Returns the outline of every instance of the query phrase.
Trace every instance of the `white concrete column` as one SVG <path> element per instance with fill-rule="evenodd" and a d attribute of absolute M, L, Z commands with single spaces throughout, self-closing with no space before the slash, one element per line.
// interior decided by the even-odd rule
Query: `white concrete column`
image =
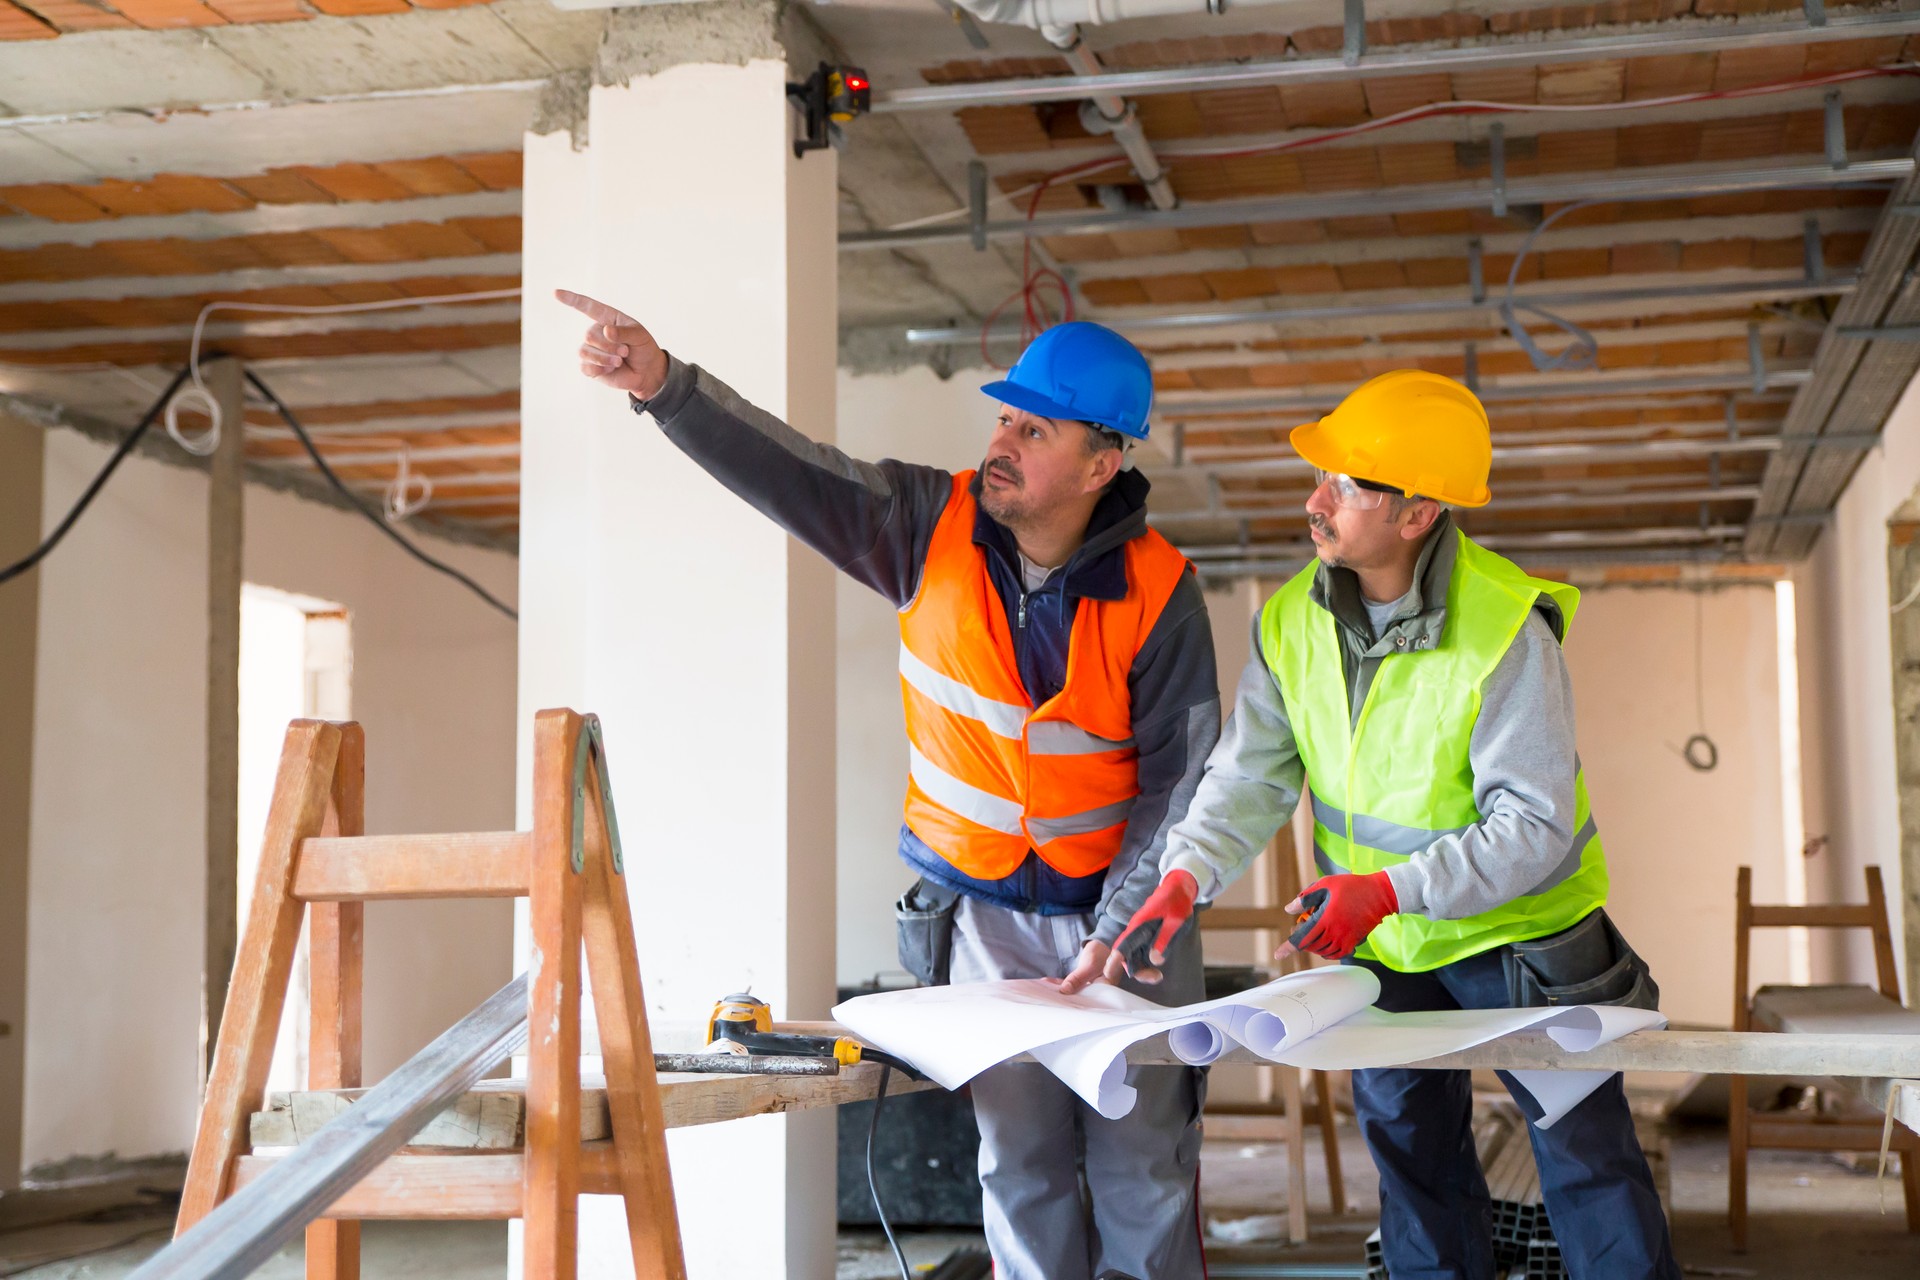
<path fill-rule="evenodd" d="M 702 1019 L 718 996 L 749 987 L 782 1017 L 820 1018 L 832 1003 L 834 940 L 834 601 L 831 568 L 699 471 L 618 395 L 580 377 L 576 355 L 585 320 L 550 299 L 556 285 L 592 294 L 641 318 L 676 356 L 701 365 L 814 438 L 833 437 L 836 335 L 836 166 L 832 151 L 794 158 L 784 63 L 754 55 L 737 65 L 690 63 L 590 91 L 586 149 L 574 151 L 566 133 L 528 136 L 525 183 L 520 684 L 522 822 L 526 821 L 530 718 L 539 707 L 566 704 L 603 717 L 651 1019 Z M 675 1132 L 669 1147 L 692 1276 L 828 1278 L 834 1270 L 834 1115 L 826 1111 Z M 582 1205 L 582 1275 L 630 1274 L 617 1200 Z"/>

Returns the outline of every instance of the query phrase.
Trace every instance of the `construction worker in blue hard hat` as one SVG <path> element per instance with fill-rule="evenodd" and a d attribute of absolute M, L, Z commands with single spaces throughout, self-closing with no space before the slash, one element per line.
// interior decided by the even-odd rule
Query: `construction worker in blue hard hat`
<path fill-rule="evenodd" d="M 742 497 L 899 610 L 901 690 L 911 751 L 898 853 L 919 879 L 897 905 L 901 963 L 924 983 L 1050 978 L 1076 993 L 1103 970 L 1111 943 L 1157 882 L 1159 854 L 1219 733 L 1215 657 L 1203 598 L 1189 563 L 1145 522 L 1146 479 L 1126 466 L 1127 448 L 1147 437 L 1153 378 L 1145 356 L 1116 332 L 1075 321 L 1042 332 L 1003 379 L 982 388 L 999 406 L 981 466 L 957 473 L 896 461 L 858 462 L 752 407 L 707 372 L 668 356 L 639 322 L 594 300 L 562 291 L 558 297 L 593 320 L 579 355 L 585 375 L 625 393 L 679 448 Z M 1145 1280 L 1184 1280 L 1202 1273 L 1196 1197 L 1203 1073 L 1183 1067 L 1136 1067 L 1128 1077 L 1140 1096 L 1128 1117 L 1107 1121 L 1040 1065 L 1000 1065 L 973 1080 L 985 1225 L 999 1280 L 1088 1280 L 1111 1269 Z M 1182 942 L 1175 979 L 1134 990 L 1171 1005 L 1203 998 L 1198 938 Z M 832 902 L 821 902 L 821 929 L 833 929 Z"/>
<path fill-rule="evenodd" d="M 1399 370 L 1367 381 L 1323 419 L 1294 428 L 1290 441 L 1317 474 L 1305 508 L 1317 556 L 1262 608 L 1230 721 L 1186 816 L 1169 836 L 1161 884 L 1132 924 L 1157 952 L 1173 951 L 1196 902 L 1211 901 L 1253 862 L 1310 787 L 1318 878 L 1287 910 L 1311 915 L 1298 949 L 1368 968 L 1380 981 L 1379 1009 L 1399 1013 L 1577 1004 L 1657 1005 L 1658 986 L 1606 914 L 1608 866 L 1576 749 L 1572 688 L 1561 645 L 1576 616 L 1578 590 L 1533 576 L 1461 533 L 1448 511 L 1489 502 L 1490 425 L 1479 399 L 1461 383 L 1423 370 Z M 1389 1067 L 1354 1072 L 1354 1111 L 1380 1175 L 1382 1252 L 1390 1275 L 1475 1280 L 1507 1270 L 1519 1241 L 1493 1238 L 1488 1188 L 1474 1154 L 1469 1073 Z M 1678 1280 L 1669 1232 L 1618 1074 L 1529 1134 L 1556 1245 L 1574 1280 Z M 1547 1115 L 1523 1081 L 1501 1077 L 1530 1119 Z"/>

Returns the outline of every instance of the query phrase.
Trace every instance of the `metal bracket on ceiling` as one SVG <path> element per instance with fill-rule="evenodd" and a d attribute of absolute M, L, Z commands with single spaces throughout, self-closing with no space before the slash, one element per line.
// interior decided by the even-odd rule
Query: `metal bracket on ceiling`
<path fill-rule="evenodd" d="M 1717 490 L 1722 488 L 1720 454 L 1716 452 L 1709 455 L 1708 460 L 1708 477 L 1710 489 Z"/>
<path fill-rule="evenodd" d="M 1177 422 L 1171 427 L 1172 437 L 1171 454 L 1173 466 L 1178 467 L 1184 465 L 1185 457 L 1185 423 Z"/>
<path fill-rule="evenodd" d="M 1838 337 L 1860 340 L 1877 341 L 1920 342 L 1920 325 L 1895 325 L 1882 327 L 1862 326 L 1839 327 L 1835 331 Z"/>
<path fill-rule="evenodd" d="M 1206 478 L 1207 482 L 1208 496 L 1207 500 L 1209 513 L 1216 516 L 1222 514 L 1223 502 L 1223 486 L 1217 473 L 1208 473 Z"/>
<path fill-rule="evenodd" d="M 969 222 L 971 245 L 977 251 L 984 251 L 987 245 L 988 197 L 988 172 L 984 161 L 974 160 L 969 162 L 967 172 L 968 184 Z"/>
<path fill-rule="evenodd" d="M 1844 112 L 1839 89 L 1830 89 L 1824 97 L 1824 133 L 1826 158 L 1830 166 L 1837 170 L 1847 168 L 1849 162 L 1847 157 Z"/>
<path fill-rule="evenodd" d="M 1469 390 L 1478 395 L 1480 388 L 1480 384 L 1476 342 L 1467 342 L 1464 351 L 1464 381 Z"/>
<path fill-rule="evenodd" d="M 1767 374 L 1761 336 L 1760 326 L 1756 323 L 1749 323 L 1747 332 L 1748 356 L 1752 382 L 1752 390 L 1757 395 L 1764 394 L 1767 382 Z"/>
<path fill-rule="evenodd" d="M 1803 267 L 1805 278 L 1809 283 L 1821 283 L 1826 279 L 1821 228 L 1817 217 L 1810 216 L 1805 219 L 1803 230 Z"/>
<path fill-rule="evenodd" d="M 1740 434 L 1735 397 L 1729 393 L 1724 399 L 1724 413 L 1727 437 L 1731 441 L 1736 441 L 1740 438 Z M 1714 455 L 1716 461 L 1718 455 Z"/>
<path fill-rule="evenodd" d="M 1345 64 L 1349 66 L 1357 65 L 1366 52 L 1366 33 L 1365 0 L 1344 0 L 1342 57 Z"/>
<path fill-rule="evenodd" d="M 1472 302 L 1477 305 L 1485 302 L 1486 296 L 1484 271 L 1483 242 L 1481 238 L 1475 237 L 1468 241 L 1468 259 L 1469 281 Z"/>
<path fill-rule="evenodd" d="M 1504 126 L 1500 123 L 1492 123 L 1489 128 L 1488 144 L 1490 173 L 1492 186 L 1492 212 L 1495 217 L 1505 217 L 1507 212 Z"/>
<path fill-rule="evenodd" d="M 1705 501 L 1700 501 L 1698 509 L 1699 528 L 1704 532 L 1711 529 L 1713 525 L 1712 515 L 1709 503 Z"/>
<path fill-rule="evenodd" d="M 1807 23 L 1811 27 L 1824 27 L 1827 23 L 1827 17 L 1824 0 L 1803 0 L 1803 7 Z"/>

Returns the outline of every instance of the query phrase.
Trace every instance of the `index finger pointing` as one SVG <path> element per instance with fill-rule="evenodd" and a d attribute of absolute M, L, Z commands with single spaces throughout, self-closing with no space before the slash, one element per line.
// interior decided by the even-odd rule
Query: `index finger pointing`
<path fill-rule="evenodd" d="M 585 295 L 562 289 L 555 289 L 555 296 L 557 300 L 602 324 L 632 324 L 631 318 L 604 303 Z"/>

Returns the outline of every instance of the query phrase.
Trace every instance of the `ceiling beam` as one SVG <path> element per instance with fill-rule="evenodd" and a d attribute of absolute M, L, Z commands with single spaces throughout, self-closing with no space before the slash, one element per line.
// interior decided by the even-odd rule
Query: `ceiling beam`
<path fill-rule="evenodd" d="M 376 201 L 267 205 L 231 212 L 199 211 L 175 214 L 132 216 L 77 223 L 62 223 L 33 218 L 0 219 L 0 250 L 27 250 L 52 245 L 86 246 L 128 240 L 157 239 L 204 241 L 233 236 L 328 229 L 360 229 L 414 222 L 438 223 L 457 218 L 520 215 L 523 193 L 516 188 Z"/>
<path fill-rule="evenodd" d="M 1255 223 L 1395 214 L 1595 200 L 1611 201 L 1703 197 L 1772 190 L 1841 188 L 1892 183 L 1913 173 L 1915 162 L 1911 156 L 1851 162 L 1841 169 L 1822 163 L 1752 167 L 1685 165 L 1533 179 L 1498 186 L 1490 181 L 1418 184 L 1341 192 L 1185 203 L 1173 210 L 1099 210 L 986 223 L 841 233 L 838 242 L 842 250 L 885 250 L 989 240 L 1134 230 L 1197 228 Z"/>
<path fill-rule="evenodd" d="M 1148 95 L 1189 91 L 1322 83 L 1395 75 L 1468 72 L 1566 62 L 1693 54 L 1920 33 L 1920 12 L 1833 15 L 1820 27 L 1803 21 L 1665 22 L 1648 29 L 1600 34 L 1535 33 L 1456 47 L 1369 51 L 1352 60 L 1341 55 L 1270 59 L 1242 63 L 1118 72 L 1095 76 L 1047 76 L 957 84 L 875 89 L 872 108 L 876 114 L 1071 101 L 1097 95 Z"/>

